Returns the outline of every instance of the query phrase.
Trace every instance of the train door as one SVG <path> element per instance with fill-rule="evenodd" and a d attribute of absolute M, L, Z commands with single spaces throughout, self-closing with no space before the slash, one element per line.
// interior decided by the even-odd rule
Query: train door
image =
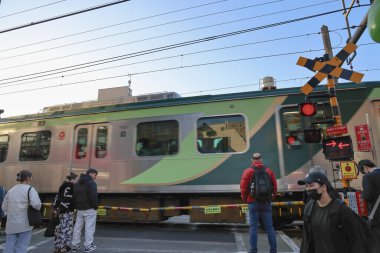
<path fill-rule="evenodd" d="M 110 151 L 110 124 L 106 123 L 99 124 L 94 124 L 78 125 L 75 130 L 74 146 L 73 150 L 72 159 L 72 168 L 73 172 L 79 173 L 83 173 L 89 168 L 94 168 L 101 172 L 107 173 L 107 169 L 109 165 L 110 161 L 111 152 Z M 98 176 L 98 180 L 97 181 L 98 185 L 104 185 L 105 182 L 101 182 L 103 178 Z"/>

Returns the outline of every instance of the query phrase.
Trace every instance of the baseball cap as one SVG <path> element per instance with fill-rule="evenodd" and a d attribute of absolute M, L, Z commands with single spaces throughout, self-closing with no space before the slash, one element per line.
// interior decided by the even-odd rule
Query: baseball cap
<path fill-rule="evenodd" d="M 261 158 L 261 154 L 259 153 L 254 153 L 252 156 L 253 159 L 260 159 Z"/>
<path fill-rule="evenodd" d="M 326 185 L 329 186 L 330 184 L 329 180 L 328 180 L 327 176 L 320 172 L 312 172 L 308 174 L 303 180 L 299 180 L 298 183 L 299 185 L 303 185 L 313 183 L 318 183 L 322 185 Z"/>

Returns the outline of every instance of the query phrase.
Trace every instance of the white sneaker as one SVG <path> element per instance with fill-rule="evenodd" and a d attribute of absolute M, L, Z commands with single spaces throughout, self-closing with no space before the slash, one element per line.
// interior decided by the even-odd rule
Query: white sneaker
<path fill-rule="evenodd" d="M 92 244 L 93 245 L 88 246 L 90 247 L 85 248 L 84 252 L 86 253 L 91 252 L 97 249 L 97 246 L 96 246 Z"/>

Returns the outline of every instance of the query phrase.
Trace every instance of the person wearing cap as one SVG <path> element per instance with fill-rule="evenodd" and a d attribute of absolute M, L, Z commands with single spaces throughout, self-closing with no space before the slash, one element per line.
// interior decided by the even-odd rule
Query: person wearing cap
<path fill-rule="evenodd" d="M 334 188 L 333 188 L 326 175 L 320 172 L 312 172 L 307 175 L 305 179 L 298 181 L 298 185 L 306 185 L 307 194 L 311 200 L 306 205 L 304 209 L 304 220 L 302 241 L 300 249 L 300 253 L 336 253 L 340 252 L 349 253 L 365 253 L 372 252 L 370 238 L 365 223 L 353 210 L 346 206 L 342 200 L 338 198 Z"/>
<path fill-rule="evenodd" d="M 376 167 L 376 166 L 372 161 L 368 160 L 361 160 L 358 164 L 359 169 L 364 175 L 362 179 L 362 186 L 363 190 L 362 195 L 367 204 L 368 211 L 370 214 L 380 194 L 380 168 Z M 374 246 L 377 252 L 380 252 L 380 204 L 376 210 L 374 214 L 373 220 L 371 223 L 372 227 L 371 232 L 375 238 L 376 245 Z"/>
<path fill-rule="evenodd" d="M 73 192 L 74 184 L 77 183 L 79 178 L 77 174 L 71 172 L 67 177 L 66 175 L 66 180 L 62 183 L 55 198 L 53 205 L 55 212 L 57 212 L 59 220 L 59 223 L 55 230 L 54 253 L 61 253 L 70 251 L 71 247 L 70 248 L 73 230 L 74 212 L 74 207 Z"/>
<path fill-rule="evenodd" d="M 17 180 L 19 183 L 12 187 L 6 194 L 2 206 L 3 210 L 7 216 L 6 227 L 6 243 L 3 253 L 19 253 L 26 252 L 31 239 L 33 226 L 30 227 L 27 213 L 28 205 L 28 195 L 30 204 L 34 209 L 39 210 L 41 209 L 41 201 L 35 188 L 30 185 L 32 181 L 32 173 L 27 170 L 23 170 L 17 174 Z"/>
<path fill-rule="evenodd" d="M 250 167 L 244 170 L 241 178 L 240 185 L 241 196 L 242 200 L 248 203 L 249 217 L 250 223 L 249 227 L 250 243 L 250 249 L 249 253 L 258 253 L 257 244 L 257 232 L 258 228 L 259 216 L 262 220 L 267 234 L 270 247 L 270 253 L 277 253 L 277 246 L 275 230 L 274 230 L 272 218 L 272 210 L 271 201 L 275 198 L 277 191 L 277 183 L 276 178 L 274 174 L 270 169 L 265 167 L 262 161 L 262 157 L 260 153 L 253 153 L 251 161 L 252 163 Z M 272 187 L 272 199 L 262 202 L 258 202 L 254 197 L 250 195 L 249 186 L 252 180 L 253 175 L 256 170 L 262 170 L 269 175 L 271 181 Z"/>
<path fill-rule="evenodd" d="M 98 200 L 97 185 L 95 182 L 98 172 L 96 169 L 91 168 L 87 170 L 86 174 L 80 174 L 79 182 L 74 184 L 74 206 L 77 210 L 76 221 L 74 227 L 72 245 L 71 251 L 75 253 L 80 250 L 80 242 L 81 232 L 84 226 L 85 230 L 84 253 L 92 252 L 98 248 L 93 244 L 94 236 L 96 225 L 97 212 L 98 206 Z"/>

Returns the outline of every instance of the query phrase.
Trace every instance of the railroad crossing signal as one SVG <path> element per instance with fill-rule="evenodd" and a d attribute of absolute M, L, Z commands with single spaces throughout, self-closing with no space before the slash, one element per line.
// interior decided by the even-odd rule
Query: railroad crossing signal
<path fill-rule="evenodd" d="M 357 47 L 355 44 L 349 43 L 331 60 L 325 62 L 321 62 L 316 60 L 312 60 L 302 57 L 298 58 L 297 65 L 305 67 L 313 71 L 319 71 L 300 89 L 306 96 L 324 79 L 329 75 L 339 78 L 341 78 L 352 81 L 357 83 L 361 81 L 364 75 L 360 73 L 344 69 L 339 67 L 348 57 L 351 53 L 355 51 Z"/>
<path fill-rule="evenodd" d="M 354 154 L 351 137 L 349 136 L 340 136 L 338 137 L 328 138 L 323 140 L 322 142 L 323 148 L 323 152 L 327 160 L 336 161 L 349 160 L 353 158 Z"/>

